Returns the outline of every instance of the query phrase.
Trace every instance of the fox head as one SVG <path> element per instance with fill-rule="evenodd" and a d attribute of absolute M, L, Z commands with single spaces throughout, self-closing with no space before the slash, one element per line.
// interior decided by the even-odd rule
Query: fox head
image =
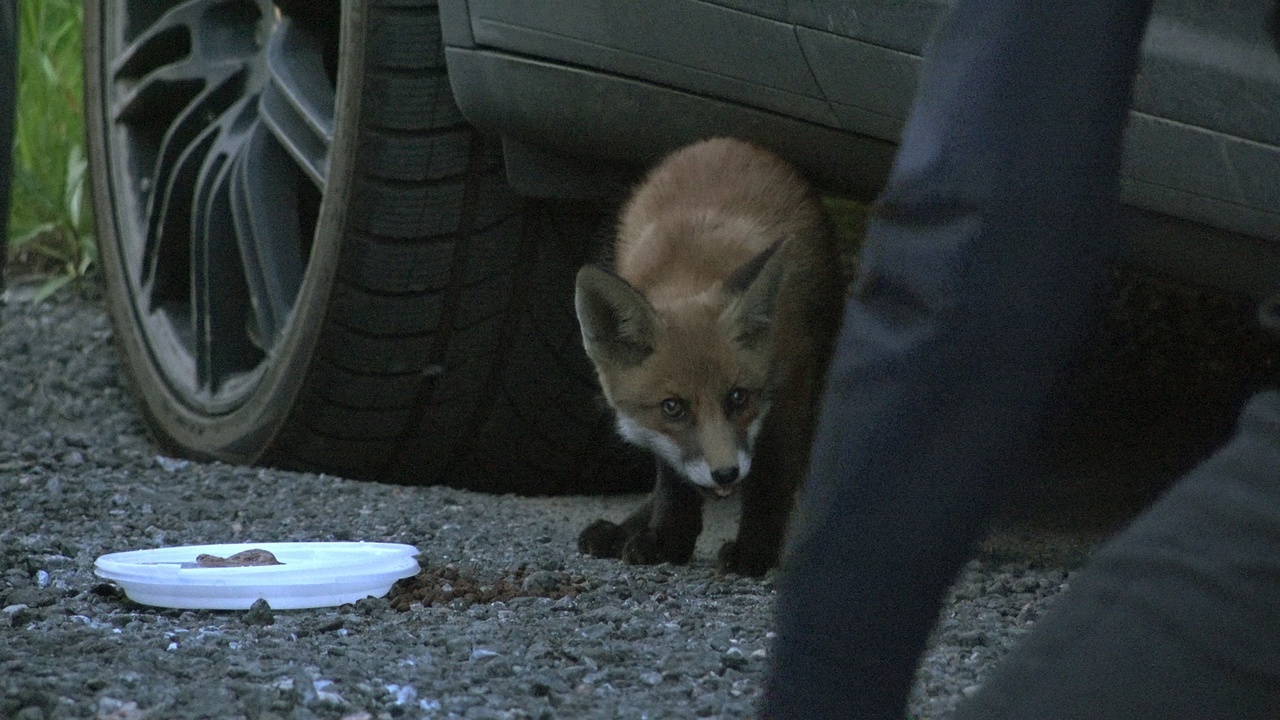
<path fill-rule="evenodd" d="M 784 267 L 778 243 L 740 268 L 726 280 L 698 294 L 654 303 L 619 276 L 589 265 L 577 275 L 575 303 L 586 352 L 594 364 L 605 397 L 616 413 L 618 430 L 627 441 L 650 450 L 695 485 L 721 496 L 728 495 L 751 468 L 753 447 L 771 403 L 776 370 L 772 320 Z"/>

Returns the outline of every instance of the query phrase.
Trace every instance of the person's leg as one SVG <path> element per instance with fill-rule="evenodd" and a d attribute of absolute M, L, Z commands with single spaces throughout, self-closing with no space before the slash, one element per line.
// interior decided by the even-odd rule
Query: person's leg
<path fill-rule="evenodd" d="M 855 294 L 848 305 L 812 455 L 811 468 L 779 586 L 777 637 L 771 651 L 762 712 L 768 718 L 901 718 L 914 672 L 945 591 L 976 542 L 991 511 L 1026 471 L 1026 456 L 1059 377 L 1080 339 L 1094 327 L 1101 308 L 1100 285 L 1121 253 L 1111 230 L 1123 127 L 1149 2 L 1077 3 L 969 0 L 960 2 L 930 49 L 921 91 L 908 123 L 894 171 L 870 224 Z"/>
<path fill-rule="evenodd" d="M 2 2 L 0 6 L 0 293 L 4 288 L 4 272 L 6 267 L 12 169 L 13 138 L 16 103 L 17 31 L 16 2 Z"/>
<path fill-rule="evenodd" d="M 957 720 L 1071 719 L 1090 720 L 1273 720 L 1280 717 L 1280 392 L 1264 392 L 1249 401 L 1233 440 L 1175 485 L 1125 531 L 1100 549 L 1040 622 L 1006 658 L 976 696 L 959 710 Z"/>

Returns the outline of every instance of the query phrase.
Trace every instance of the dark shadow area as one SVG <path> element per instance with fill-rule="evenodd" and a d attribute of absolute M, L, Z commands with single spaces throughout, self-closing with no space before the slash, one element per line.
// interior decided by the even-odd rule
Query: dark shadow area
<path fill-rule="evenodd" d="M 1280 343 L 1262 332 L 1255 321 L 1256 302 L 1249 297 L 1133 271 L 1119 273 L 1117 299 L 1097 335 L 1064 385 L 1062 411 L 1049 425 L 1044 448 L 1049 467 L 1042 482 L 1029 486 L 1029 496 L 1011 503 L 1005 516 L 1050 527 L 1109 530 L 1125 523 L 1185 472 L 1197 464 L 1230 436 L 1239 410 L 1249 396 L 1275 376 L 1280 358 Z"/>

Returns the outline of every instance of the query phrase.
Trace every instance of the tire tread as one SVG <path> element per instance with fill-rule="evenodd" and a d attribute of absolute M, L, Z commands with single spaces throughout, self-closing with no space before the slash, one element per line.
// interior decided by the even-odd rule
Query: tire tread
<path fill-rule="evenodd" d="M 371 8 L 359 147 L 335 281 L 314 358 L 295 408 L 264 459 L 271 463 L 362 478 L 407 483 L 443 483 L 479 490 L 541 494 L 641 489 L 649 464 L 618 441 L 579 343 L 571 305 L 573 278 L 588 249 L 582 239 L 598 232 L 610 216 L 595 209 L 561 208 L 518 201 L 507 185 L 498 142 L 476 132 L 464 123 L 447 82 L 436 7 L 420 0 L 375 0 Z"/>

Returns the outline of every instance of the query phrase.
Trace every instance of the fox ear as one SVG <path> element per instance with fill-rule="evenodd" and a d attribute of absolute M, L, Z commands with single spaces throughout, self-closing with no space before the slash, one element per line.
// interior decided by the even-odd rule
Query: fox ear
<path fill-rule="evenodd" d="M 593 266 L 584 266 L 577 274 L 575 297 L 576 312 L 581 328 L 584 346 L 589 357 L 598 365 L 632 367 L 639 364 L 653 352 L 658 330 L 658 320 L 656 312 L 646 298 L 620 277 Z"/>
<path fill-rule="evenodd" d="M 726 318 L 732 328 L 738 342 L 749 348 L 755 347 L 766 336 L 769 331 L 784 273 L 786 252 L 781 248 L 784 241 L 780 239 L 736 271 L 725 283 L 726 292 L 740 296 L 728 307 Z"/>

